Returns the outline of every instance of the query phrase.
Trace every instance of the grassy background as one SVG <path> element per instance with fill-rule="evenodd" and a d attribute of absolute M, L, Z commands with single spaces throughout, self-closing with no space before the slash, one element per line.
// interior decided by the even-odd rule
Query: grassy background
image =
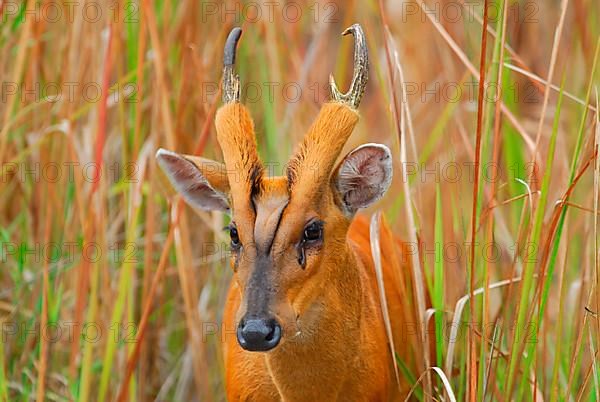
<path fill-rule="evenodd" d="M 347 148 L 366 142 L 384 142 L 394 151 L 395 177 L 389 193 L 374 209 L 384 211 L 396 234 L 415 246 L 410 257 L 431 295 L 431 309 L 420 313 L 435 323 L 435 331 L 423 331 L 424 325 L 402 336 L 429 336 L 437 346 L 429 364 L 440 368 L 414 387 L 418 399 L 497 400 L 600 400 L 597 352 L 600 348 L 598 197 L 600 167 L 595 156 L 600 136 L 597 111 L 599 75 L 596 66 L 600 33 L 600 7 L 596 0 L 507 0 L 447 1 L 333 1 L 298 3 L 187 1 L 101 1 L 59 2 L 30 0 L 26 2 L 0 1 L 0 72 L 2 79 L 0 110 L 0 327 L 0 401 L 223 400 L 223 366 L 219 325 L 229 277 L 223 215 L 192 211 L 175 196 L 156 166 L 153 155 L 158 147 L 220 159 L 212 119 L 219 104 L 222 46 L 231 26 L 241 25 L 244 31 L 238 53 L 238 69 L 244 86 L 242 95 L 254 115 L 261 155 L 277 175 L 328 95 L 327 80 L 331 71 L 344 89 L 352 74 L 352 40 L 338 35 L 355 21 L 365 27 L 371 58 L 370 80 L 360 110 L 362 118 Z M 403 374 L 415 382 L 426 370 Z"/>

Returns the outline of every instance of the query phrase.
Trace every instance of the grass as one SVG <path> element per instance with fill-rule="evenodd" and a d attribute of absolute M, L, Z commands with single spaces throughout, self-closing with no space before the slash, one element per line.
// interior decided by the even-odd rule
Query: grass
<path fill-rule="evenodd" d="M 417 356 L 418 370 L 412 373 L 407 362 L 397 360 L 398 374 L 414 384 L 413 399 L 476 400 L 597 400 L 600 390 L 597 354 L 600 349 L 598 219 L 600 164 L 597 157 L 600 32 L 600 10 L 593 1 L 554 1 L 494 0 L 474 2 L 407 1 L 321 2 L 304 5 L 297 20 L 285 1 L 257 18 L 249 2 L 227 2 L 230 11 L 238 3 L 238 19 L 219 2 L 155 1 L 96 2 L 102 11 L 97 21 L 79 5 L 55 18 L 47 2 L 31 0 L 0 6 L 0 72 L 2 76 L 0 120 L 0 401 L 77 401 L 224 400 L 224 367 L 219 326 L 230 276 L 223 228 L 228 218 L 218 213 L 194 212 L 175 195 L 156 166 L 153 155 L 158 147 L 221 159 L 212 122 L 220 100 L 219 85 L 223 41 L 232 25 L 244 26 L 237 62 L 247 104 L 254 115 L 261 155 L 278 173 L 327 97 L 330 71 L 344 89 L 352 74 L 351 40 L 338 35 L 349 24 L 360 21 L 366 32 L 371 58 L 371 77 L 360 109 L 361 120 L 346 149 L 368 142 L 386 143 L 393 151 L 396 175 L 388 195 L 365 214 L 382 211 L 399 237 L 419 248 L 409 256 L 415 296 L 407 300 L 419 314 L 411 343 L 432 342 L 432 354 Z M 294 88 L 302 90 L 299 99 L 292 98 Z"/>

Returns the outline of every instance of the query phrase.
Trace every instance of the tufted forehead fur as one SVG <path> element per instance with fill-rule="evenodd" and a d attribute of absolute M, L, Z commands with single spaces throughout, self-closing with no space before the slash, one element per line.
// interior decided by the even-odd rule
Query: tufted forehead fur
<path fill-rule="evenodd" d="M 258 155 L 254 130 L 254 124 L 246 107 L 239 103 L 224 104 L 218 111 L 215 120 L 218 141 L 221 147 L 230 187 L 230 196 L 236 221 L 241 230 L 241 237 L 248 236 L 251 232 L 255 218 L 254 209 L 251 204 L 253 196 L 260 188 L 264 169 Z M 242 241 L 251 240 L 248 237 Z"/>
<path fill-rule="evenodd" d="M 298 211 L 319 203 L 325 190 L 329 188 L 331 174 L 337 158 L 358 120 L 358 113 L 347 105 L 339 102 L 331 102 L 324 105 L 288 165 L 287 177 L 269 178 L 265 176 L 263 166 L 258 155 L 253 122 L 247 109 L 239 103 L 226 104 L 219 109 L 215 120 L 218 140 L 222 150 L 230 188 L 230 199 L 235 220 L 243 241 L 253 241 L 258 246 L 269 247 L 283 211 L 289 202 L 291 209 Z"/>

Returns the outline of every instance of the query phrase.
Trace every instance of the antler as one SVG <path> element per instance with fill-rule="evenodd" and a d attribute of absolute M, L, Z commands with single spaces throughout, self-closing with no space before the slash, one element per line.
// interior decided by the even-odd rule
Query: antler
<path fill-rule="evenodd" d="M 222 97 L 224 104 L 217 112 L 215 120 L 218 141 L 221 147 L 229 181 L 231 197 L 234 208 L 235 218 L 238 225 L 253 225 L 254 219 L 254 211 L 251 205 L 252 196 L 259 191 L 263 171 L 263 167 L 258 155 L 253 122 L 247 109 L 240 102 L 240 85 L 239 76 L 234 72 L 236 47 L 242 32 L 240 28 L 236 27 L 231 30 L 224 47 L 224 59 Z M 252 233 L 251 229 L 241 232 Z"/>
<path fill-rule="evenodd" d="M 240 98 L 240 85 L 239 76 L 234 71 L 237 44 L 240 38 L 242 31 L 240 27 L 235 27 L 230 32 L 226 41 L 224 49 L 223 87 L 222 92 L 222 97 L 223 103 L 239 102 Z"/>
<path fill-rule="evenodd" d="M 352 82 L 349 91 L 343 94 L 338 89 L 334 79 L 333 74 L 330 74 L 329 83 L 330 81 L 330 89 L 332 97 L 335 101 L 345 103 L 357 110 L 368 79 L 368 66 L 369 62 L 365 36 L 361 26 L 359 24 L 355 24 L 343 31 L 342 35 L 352 34 L 354 37 L 354 70 Z"/>
<path fill-rule="evenodd" d="M 358 120 L 357 108 L 366 85 L 368 72 L 368 56 L 365 38 L 362 28 L 357 23 L 344 31 L 344 35 L 352 33 L 355 40 L 354 63 L 354 74 L 350 90 L 345 94 L 340 94 L 331 75 L 330 78 L 332 101 L 323 105 L 315 121 L 304 138 L 298 150 L 289 162 L 287 172 L 289 185 L 294 188 L 294 196 L 303 200 L 298 202 L 306 202 L 314 198 L 314 194 L 320 194 L 319 189 L 328 182 L 335 162 Z"/>

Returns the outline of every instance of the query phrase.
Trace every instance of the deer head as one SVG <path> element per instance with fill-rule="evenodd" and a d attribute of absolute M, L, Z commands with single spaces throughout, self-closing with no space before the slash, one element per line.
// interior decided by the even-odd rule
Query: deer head
<path fill-rule="evenodd" d="M 354 36 L 354 76 L 348 93 L 340 93 L 331 75 L 330 80 L 332 100 L 324 105 L 287 166 L 286 176 L 268 177 L 258 156 L 253 123 L 248 111 L 240 102 L 240 81 L 234 71 L 235 51 L 242 30 L 234 28 L 227 39 L 224 50 L 223 105 L 216 114 L 217 139 L 222 150 L 224 163 L 187 155 L 183 155 L 160 149 L 156 155 L 160 165 L 175 188 L 192 207 L 208 210 L 219 210 L 230 214 L 232 218 L 228 228 L 231 240 L 231 265 L 234 271 L 233 286 L 238 288 L 241 302 L 237 315 L 238 321 L 237 336 L 240 346 L 249 351 L 268 351 L 281 343 L 298 341 L 300 333 L 317 320 L 323 305 L 318 302 L 320 294 L 337 272 L 342 272 L 350 257 L 346 242 L 347 229 L 357 210 L 368 206 L 383 196 L 390 184 L 392 176 L 391 153 L 385 145 L 367 144 L 354 149 L 335 165 L 341 151 L 359 118 L 357 109 L 367 81 L 368 55 L 364 33 L 359 25 L 355 24 L 343 32 Z"/>

